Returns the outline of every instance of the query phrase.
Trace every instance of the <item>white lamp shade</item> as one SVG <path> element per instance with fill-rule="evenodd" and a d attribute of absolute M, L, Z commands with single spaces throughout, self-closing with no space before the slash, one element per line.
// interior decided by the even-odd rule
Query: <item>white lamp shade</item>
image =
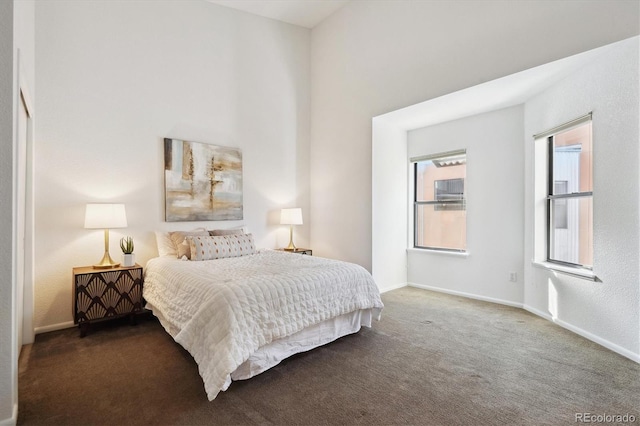
<path fill-rule="evenodd" d="M 123 228 L 127 227 L 127 222 L 125 208 L 125 204 L 106 204 L 92 203 L 86 205 L 85 221 L 84 228 L 93 229 L 104 229 Z"/>
<path fill-rule="evenodd" d="M 281 209 L 281 218 L 280 223 L 284 225 L 301 225 L 303 224 L 301 208 L 292 208 L 288 209 Z"/>

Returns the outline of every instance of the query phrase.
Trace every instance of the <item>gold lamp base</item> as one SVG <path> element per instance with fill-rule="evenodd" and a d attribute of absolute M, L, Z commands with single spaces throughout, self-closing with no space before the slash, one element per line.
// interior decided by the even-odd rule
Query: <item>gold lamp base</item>
<path fill-rule="evenodd" d="M 294 251 L 298 248 L 294 245 L 293 240 L 293 225 L 290 225 L 290 240 L 289 244 L 285 249 L 285 250 L 290 251 Z"/>
<path fill-rule="evenodd" d="M 105 228 L 104 233 L 104 253 L 103 257 L 99 263 L 92 266 L 95 269 L 108 269 L 118 267 L 121 263 L 116 262 L 110 257 L 109 250 L 109 230 Z"/>
<path fill-rule="evenodd" d="M 105 252 L 104 256 L 98 264 L 93 265 L 94 270 L 95 269 L 107 269 L 119 267 L 120 263 L 114 262 L 112 258 L 110 256 L 108 252 Z"/>

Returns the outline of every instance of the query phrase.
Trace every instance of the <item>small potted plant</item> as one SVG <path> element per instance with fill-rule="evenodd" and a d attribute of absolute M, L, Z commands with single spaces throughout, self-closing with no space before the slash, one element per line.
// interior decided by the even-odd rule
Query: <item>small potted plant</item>
<path fill-rule="evenodd" d="M 120 246 L 123 253 L 122 262 L 122 266 L 127 267 L 135 266 L 135 255 L 133 254 L 134 248 L 134 243 L 132 237 L 129 236 L 121 238 L 120 242 Z"/>

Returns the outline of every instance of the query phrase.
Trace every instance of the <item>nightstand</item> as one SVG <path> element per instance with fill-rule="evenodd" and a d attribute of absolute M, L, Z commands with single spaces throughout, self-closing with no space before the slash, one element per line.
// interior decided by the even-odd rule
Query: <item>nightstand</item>
<path fill-rule="evenodd" d="M 297 248 L 294 250 L 287 249 L 281 248 L 283 249 L 278 249 L 276 250 L 299 254 L 312 256 L 312 249 L 298 248 Z"/>
<path fill-rule="evenodd" d="M 74 324 L 78 324 L 81 332 L 81 337 L 85 336 L 90 323 L 102 320 L 116 318 L 128 315 L 135 324 L 135 314 L 142 312 L 143 268 L 137 264 L 132 267 L 122 267 L 107 269 L 96 269 L 90 266 L 73 268 L 72 292 L 73 296 L 73 312 Z"/>

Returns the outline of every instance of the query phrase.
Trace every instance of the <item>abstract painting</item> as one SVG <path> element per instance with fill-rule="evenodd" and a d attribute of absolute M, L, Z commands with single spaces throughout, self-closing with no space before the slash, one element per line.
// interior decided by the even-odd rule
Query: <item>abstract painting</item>
<path fill-rule="evenodd" d="M 240 149 L 174 139 L 164 138 L 165 210 L 165 218 L 166 222 L 185 221 L 204 221 L 237 220 L 243 219 L 242 162 L 242 154 Z"/>

